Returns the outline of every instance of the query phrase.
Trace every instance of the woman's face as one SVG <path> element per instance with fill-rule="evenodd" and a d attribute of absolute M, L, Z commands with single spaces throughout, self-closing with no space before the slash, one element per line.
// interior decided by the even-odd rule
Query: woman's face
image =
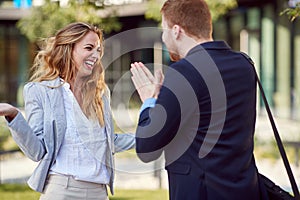
<path fill-rule="evenodd" d="M 97 62 L 100 58 L 101 48 L 100 44 L 100 40 L 97 34 L 91 31 L 90 31 L 77 43 L 75 45 L 72 54 L 73 58 L 75 62 L 75 66 L 78 71 L 77 75 L 78 77 L 77 78 L 83 77 L 91 75 L 93 70 L 96 65 Z"/>

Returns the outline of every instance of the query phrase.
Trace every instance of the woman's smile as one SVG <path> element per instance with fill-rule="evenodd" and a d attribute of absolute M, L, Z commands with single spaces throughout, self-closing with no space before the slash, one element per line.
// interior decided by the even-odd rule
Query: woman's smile
<path fill-rule="evenodd" d="M 92 70 L 93 70 L 94 66 L 96 62 L 96 61 L 87 60 L 86 62 L 85 60 L 85 65 L 87 69 Z"/>

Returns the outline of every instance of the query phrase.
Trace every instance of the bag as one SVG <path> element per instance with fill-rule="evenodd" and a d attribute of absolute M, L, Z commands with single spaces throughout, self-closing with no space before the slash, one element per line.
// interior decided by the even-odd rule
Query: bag
<path fill-rule="evenodd" d="M 261 174 L 259 174 L 260 178 L 266 189 L 269 199 L 270 200 L 295 200 L 295 197 L 294 197 L 287 192 L 283 189 L 277 185 L 268 178 L 265 176 Z"/>
<path fill-rule="evenodd" d="M 283 145 L 278 131 L 274 120 L 266 97 L 263 88 L 256 71 L 255 68 L 254 63 L 250 57 L 246 54 L 242 52 L 241 53 L 250 63 L 253 67 L 254 73 L 255 71 L 255 75 L 261 94 L 261 96 L 265 105 L 266 110 L 271 124 L 276 142 L 285 167 L 291 184 L 294 195 L 294 196 L 291 195 L 287 192 L 274 183 L 269 179 L 260 173 L 260 178 L 264 185 L 267 191 L 270 200 L 300 200 L 300 196 L 297 184 L 294 177 Z"/>

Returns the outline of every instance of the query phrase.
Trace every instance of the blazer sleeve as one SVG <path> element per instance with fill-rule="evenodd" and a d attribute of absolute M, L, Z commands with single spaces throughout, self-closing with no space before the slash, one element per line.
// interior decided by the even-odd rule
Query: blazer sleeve
<path fill-rule="evenodd" d="M 21 113 L 18 113 L 14 120 L 13 120 L 8 124 L 11 132 L 12 136 L 20 148 L 24 153 L 28 157 L 34 161 L 38 161 L 42 159 L 46 152 L 44 143 L 43 138 L 43 134 L 44 114 L 39 90 L 37 90 L 36 85 L 32 83 L 28 83 L 24 88 L 25 113 L 27 117 L 27 122 Z"/>
<path fill-rule="evenodd" d="M 116 134 L 114 131 L 114 125 L 111 110 L 110 101 L 111 97 L 110 95 L 110 91 L 108 87 L 107 86 L 104 92 L 105 101 L 107 104 L 106 106 L 107 114 L 106 114 L 109 118 L 110 119 L 106 121 L 110 121 L 110 126 L 112 137 L 113 147 L 113 152 L 120 152 L 131 149 L 135 147 L 135 135 L 130 133 L 124 133 Z"/>

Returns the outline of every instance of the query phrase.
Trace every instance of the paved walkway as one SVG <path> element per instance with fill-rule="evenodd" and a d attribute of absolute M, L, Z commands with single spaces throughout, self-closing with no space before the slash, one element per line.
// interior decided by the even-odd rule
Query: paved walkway
<path fill-rule="evenodd" d="M 157 177 L 154 176 L 154 166 L 156 166 L 154 162 L 148 163 L 143 163 L 137 158 L 132 157 L 130 158 L 116 158 L 115 168 L 116 172 L 115 187 L 125 189 L 150 189 L 167 188 L 167 179 L 165 170 L 161 167 L 155 167 L 161 170 L 161 180 Z M 0 177 L 1 183 L 25 183 L 34 170 L 38 163 L 32 161 L 23 155 L 22 153 L 18 152 L 11 156 L 11 158 L 0 161 Z"/>
<path fill-rule="evenodd" d="M 153 162 L 146 164 L 141 162 L 138 158 L 133 155 L 127 156 L 122 156 L 121 155 L 116 157 L 116 179 L 115 184 L 116 188 L 125 189 L 146 189 L 167 188 L 167 178 L 166 173 L 162 166 L 158 166 Z M 25 183 L 28 178 L 38 164 L 25 157 L 21 153 L 17 153 L 8 159 L 1 160 L 0 165 L 0 177 L 1 183 L 10 183 L 14 182 Z M 290 191 L 291 191 L 289 181 L 283 163 L 281 159 L 275 160 L 257 160 L 257 164 L 259 171 L 271 179 L 276 183 Z M 298 123 L 284 120 L 277 120 L 279 131 L 283 140 L 287 140 L 300 141 L 300 128 Z M 273 140 L 273 134 L 267 118 L 260 117 L 257 122 L 257 141 L 268 141 Z M 291 166 L 297 182 L 300 185 L 300 167 L 295 166 L 294 162 L 291 162 Z M 154 169 L 161 169 L 161 180 L 154 176 Z"/>
<path fill-rule="evenodd" d="M 161 169 L 161 179 L 154 176 L 154 169 L 155 163 L 143 163 L 136 158 L 116 158 L 116 172 L 115 187 L 122 189 L 154 189 L 163 188 L 167 189 L 168 184 L 167 180 L 167 176 L 165 170 L 161 167 L 156 167 L 156 169 Z M 25 183 L 28 178 L 38 164 L 25 157 L 20 153 L 19 153 L 9 159 L 1 161 L 0 166 L 1 183 Z M 269 160 L 257 160 L 257 164 L 259 171 L 271 179 L 276 183 L 286 189 L 291 191 L 289 181 L 282 161 L 280 160 L 273 161 Z M 300 167 L 296 167 L 293 163 L 291 166 L 296 180 L 299 185 L 300 183 Z"/>

